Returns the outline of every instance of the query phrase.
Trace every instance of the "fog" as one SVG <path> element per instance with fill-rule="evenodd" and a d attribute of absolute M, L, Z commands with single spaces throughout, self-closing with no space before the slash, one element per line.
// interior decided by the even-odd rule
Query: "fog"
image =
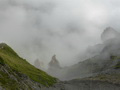
<path fill-rule="evenodd" d="M 31 63 L 33 64 L 34 60 L 38 59 L 43 62 L 46 66 L 49 61 L 50 61 L 52 57 L 55 53 L 59 61 L 62 66 L 68 66 L 76 63 L 80 61 L 74 59 L 78 56 L 83 52 L 89 47 L 101 42 L 100 36 L 104 29 L 109 26 L 113 27 L 117 30 L 120 30 L 120 24 L 119 26 L 120 17 L 119 19 L 120 13 L 120 4 L 119 6 L 120 1 L 118 0 L 65 0 L 0 0 L 0 42 L 4 42 L 8 44 L 22 57 L 26 59 Z"/>

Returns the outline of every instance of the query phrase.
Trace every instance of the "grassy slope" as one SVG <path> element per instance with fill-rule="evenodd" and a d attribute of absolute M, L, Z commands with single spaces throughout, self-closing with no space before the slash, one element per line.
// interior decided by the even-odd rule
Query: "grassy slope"
<path fill-rule="evenodd" d="M 50 76 L 44 72 L 36 68 L 30 64 L 25 60 L 20 57 L 7 45 L 3 43 L 1 44 L 0 45 L 0 64 L 4 64 L 4 63 L 10 66 L 12 69 L 22 73 L 28 76 L 33 80 L 40 83 L 41 84 L 46 86 L 50 86 L 54 84 L 56 81 L 56 79 Z"/>

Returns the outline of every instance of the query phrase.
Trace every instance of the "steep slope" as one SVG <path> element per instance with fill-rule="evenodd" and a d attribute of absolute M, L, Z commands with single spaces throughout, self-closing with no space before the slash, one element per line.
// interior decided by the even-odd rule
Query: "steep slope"
<path fill-rule="evenodd" d="M 24 59 L 23 59 L 16 54 L 18 53 L 15 53 L 13 49 L 10 48 L 7 44 L 3 43 L 1 43 L 0 46 L 0 85 L 4 88 L 11 89 L 12 87 L 12 90 L 18 88 L 22 88 L 23 86 L 27 88 L 27 87 L 31 88 L 35 87 L 39 87 L 40 89 L 40 86 L 48 86 L 46 87 L 53 85 L 55 82 L 56 84 L 56 78 L 54 78 L 50 76 L 41 70 L 40 70 L 36 68 L 30 64 Z M 14 87 L 10 86 L 13 85 L 14 85 Z M 22 82 L 24 83 L 21 83 Z"/>

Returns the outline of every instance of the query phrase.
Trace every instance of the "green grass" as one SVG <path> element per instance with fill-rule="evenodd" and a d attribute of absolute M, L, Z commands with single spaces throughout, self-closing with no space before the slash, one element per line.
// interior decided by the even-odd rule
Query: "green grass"
<path fill-rule="evenodd" d="M 111 58 L 113 61 L 118 60 L 120 59 L 120 57 L 118 56 L 111 56 Z M 114 66 L 112 66 L 116 69 L 119 69 L 120 67 L 120 61 L 118 61 L 118 63 Z"/>
<path fill-rule="evenodd" d="M 111 56 L 111 58 L 113 61 L 118 60 L 120 59 L 120 57 L 118 56 Z M 116 69 L 119 69 L 120 67 L 120 61 L 118 61 L 118 63 L 114 66 L 112 66 Z"/>
<path fill-rule="evenodd" d="M 7 89 L 8 90 L 18 90 L 19 88 L 19 84 L 14 80 L 9 77 L 8 74 L 4 73 L 5 72 L 0 71 L 1 78 L 0 79 L 0 83 L 2 87 Z"/>
<path fill-rule="evenodd" d="M 120 58 L 117 56 L 113 56 L 113 55 L 109 57 L 113 60 L 115 60 Z"/>
<path fill-rule="evenodd" d="M 0 64 L 3 64 L 1 65 L 5 64 L 9 65 L 12 69 L 18 72 L 22 73 L 26 75 L 34 81 L 38 82 L 43 85 L 46 86 L 50 86 L 54 84 L 55 82 L 56 84 L 56 78 L 53 77 L 48 75 L 48 74 L 43 71 L 36 68 L 32 65 L 28 63 L 25 59 L 23 59 L 16 54 L 18 53 L 15 53 L 13 49 L 12 49 L 7 45 L 3 43 L 1 44 L 0 45 L 1 46 L 3 46 L 3 48 L 0 48 Z"/>

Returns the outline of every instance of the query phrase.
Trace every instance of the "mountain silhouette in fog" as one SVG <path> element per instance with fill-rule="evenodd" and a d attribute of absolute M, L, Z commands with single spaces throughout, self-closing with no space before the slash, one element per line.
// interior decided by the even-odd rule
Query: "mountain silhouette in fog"
<path fill-rule="evenodd" d="M 103 42 L 110 39 L 114 38 L 119 37 L 120 33 L 116 31 L 116 30 L 111 27 L 107 27 L 103 32 L 101 35 L 101 39 Z"/>

